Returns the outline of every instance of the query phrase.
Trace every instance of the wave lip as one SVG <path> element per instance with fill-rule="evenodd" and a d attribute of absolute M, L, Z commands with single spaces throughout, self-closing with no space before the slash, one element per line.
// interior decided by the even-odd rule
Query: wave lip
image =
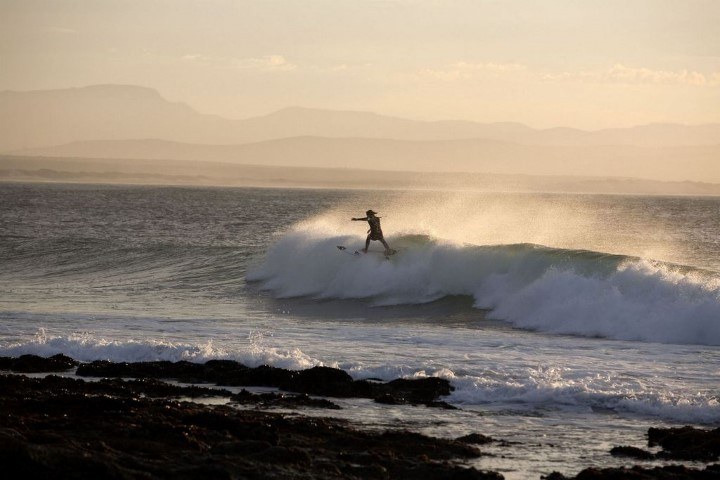
<path fill-rule="evenodd" d="M 464 295 L 472 297 L 476 308 L 489 310 L 489 318 L 503 320 L 517 327 L 555 334 L 564 334 L 648 342 L 720 345 L 720 278 L 716 273 L 633 257 L 580 250 L 557 249 L 528 244 L 481 246 L 451 244 L 416 236 L 394 238 L 390 243 L 401 251 L 388 262 L 380 255 L 347 256 L 336 250 L 335 245 L 356 245 L 362 243 L 358 238 L 345 236 L 322 238 L 309 232 L 292 231 L 270 248 L 263 262 L 248 273 L 247 280 L 257 282 L 278 297 L 308 296 L 320 299 L 366 299 L 373 305 L 422 304 L 448 296 Z"/>

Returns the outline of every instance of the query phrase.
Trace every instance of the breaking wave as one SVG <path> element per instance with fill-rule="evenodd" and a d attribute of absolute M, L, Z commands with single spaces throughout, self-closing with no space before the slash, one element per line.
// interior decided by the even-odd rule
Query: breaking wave
<path fill-rule="evenodd" d="M 475 308 L 487 310 L 489 318 L 503 320 L 517 327 L 556 334 L 566 334 L 648 342 L 720 345 L 720 277 L 713 272 L 634 257 L 581 250 L 556 249 L 530 244 L 485 246 L 452 244 L 417 235 L 392 239 L 391 244 L 400 251 L 388 261 L 380 251 L 357 255 L 350 253 L 361 244 L 356 237 L 342 236 L 323 238 L 310 232 L 298 230 L 287 234 L 271 247 L 263 261 L 249 271 L 247 278 L 279 298 L 310 296 L 319 299 L 365 299 L 373 305 L 425 304 L 447 296 L 471 296 Z M 345 251 L 336 250 L 336 245 L 352 245 Z"/>

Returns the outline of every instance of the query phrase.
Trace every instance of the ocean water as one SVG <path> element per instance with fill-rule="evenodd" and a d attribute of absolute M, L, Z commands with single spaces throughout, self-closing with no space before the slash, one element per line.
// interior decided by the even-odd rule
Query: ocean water
<path fill-rule="evenodd" d="M 486 447 L 495 456 L 478 459 L 474 466 L 501 471 L 507 478 L 535 478 L 555 470 L 571 475 L 588 466 L 630 465 L 637 462 L 609 457 L 608 449 L 619 444 L 643 447 L 648 426 L 720 426 L 720 198 L 515 194 L 459 192 L 238 189 L 35 184 L 0 184 L 0 356 L 64 353 L 82 361 L 105 359 L 117 361 L 235 359 L 250 365 L 266 364 L 297 369 L 326 365 L 343 368 L 357 379 L 438 376 L 449 379 L 456 390 L 447 400 L 461 410 L 378 405 L 366 400 L 342 400 L 343 410 L 331 413 L 378 428 L 401 427 L 450 438 L 477 431 L 513 443 Z M 349 221 L 371 208 L 380 212 L 386 239 L 399 253 L 386 260 L 377 241 L 366 256 L 351 253 L 364 245 L 367 223 Z"/>

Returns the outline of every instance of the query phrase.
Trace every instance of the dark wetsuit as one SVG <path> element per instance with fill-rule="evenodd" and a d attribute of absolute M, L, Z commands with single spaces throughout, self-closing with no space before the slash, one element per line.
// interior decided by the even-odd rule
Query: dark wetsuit
<path fill-rule="evenodd" d="M 371 240 L 380 240 L 384 238 L 382 230 L 380 225 L 380 221 L 379 217 L 374 216 L 370 218 L 366 217 L 364 220 L 368 221 L 370 228 L 369 232 L 369 236 Z"/>
<path fill-rule="evenodd" d="M 371 240 L 380 241 L 385 247 L 386 251 L 391 249 L 385 240 L 383 234 L 380 224 L 380 218 L 373 215 L 371 216 L 367 216 L 363 218 L 354 218 L 351 220 L 360 221 L 367 221 L 370 227 L 366 241 L 365 246 L 364 252 L 366 252 L 368 248 L 369 244 Z"/>

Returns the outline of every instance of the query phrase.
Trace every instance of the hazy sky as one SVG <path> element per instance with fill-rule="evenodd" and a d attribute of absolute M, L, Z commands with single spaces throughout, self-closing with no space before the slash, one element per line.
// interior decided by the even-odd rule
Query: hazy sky
<path fill-rule="evenodd" d="M 486 122 L 519 120 L 537 128 L 564 125 L 590 129 L 656 122 L 703 123 L 720 121 L 720 0 L 131 0 L 0 0 L 0 90 L 52 89 L 103 83 L 135 84 L 155 88 L 169 100 L 184 101 L 202 112 L 243 119 L 293 105 L 324 108 L 364 110 L 416 119 L 466 119 Z"/>

